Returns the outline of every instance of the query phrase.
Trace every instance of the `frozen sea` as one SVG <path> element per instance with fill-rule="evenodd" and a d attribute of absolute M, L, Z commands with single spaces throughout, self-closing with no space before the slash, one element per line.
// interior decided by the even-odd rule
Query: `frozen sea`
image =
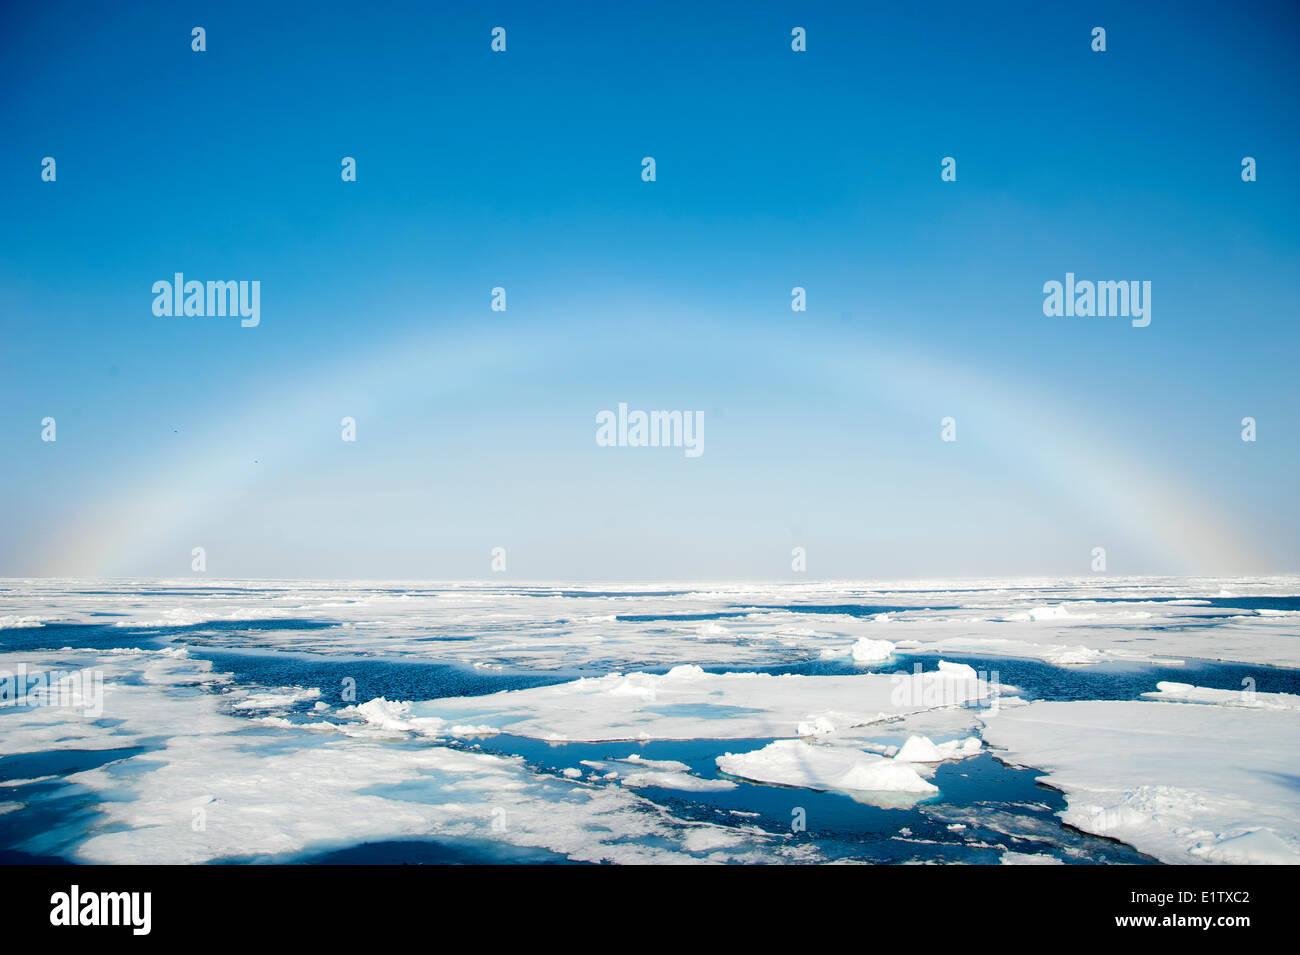
<path fill-rule="evenodd" d="M 1300 845 L 1300 578 L 1097 578 L 952 581 L 614 585 L 166 580 L 0 580 L 0 862 L 169 863 L 249 862 L 516 863 L 1298 863 Z"/>

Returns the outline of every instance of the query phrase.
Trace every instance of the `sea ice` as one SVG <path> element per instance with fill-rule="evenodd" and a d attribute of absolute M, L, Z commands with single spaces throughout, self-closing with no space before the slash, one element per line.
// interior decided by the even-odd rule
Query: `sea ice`
<path fill-rule="evenodd" d="M 889 659 L 895 652 L 895 645 L 888 640 L 874 640 L 867 637 L 861 637 L 852 645 L 851 652 L 854 661 L 858 663 L 878 663 Z"/>
<path fill-rule="evenodd" d="M 901 761 L 842 747 L 812 744 L 800 739 L 776 740 L 760 750 L 739 754 L 727 753 L 716 758 L 719 769 L 730 775 L 759 782 L 819 790 L 873 792 L 938 793 L 938 788 L 924 779 L 913 767 Z"/>
<path fill-rule="evenodd" d="M 928 736 L 911 736 L 895 755 L 896 759 L 914 763 L 936 763 L 954 759 L 959 759 L 978 754 L 983 746 L 977 737 L 972 737 L 935 744 Z"/>
<path fill-rule="evenodd" d="M 1300 863 L 1300 789 L 1295 784 L 1295 756 L 1300 736 L 1300 711 L 1147 701 L 1040 702 L 983 715 L 985 742 L 1004 751 L 1004 759 L 1044 771 L 1043 780 L 1066 793 L 1068 806 L 1062 820 L 1085 831 L 1118 839 L 1165 862 L 1244 861 Z"/>
<path fill-rule="evenodd" d="M 1173 862 L 1295 861 L 1300 845 L 1294 755 L 1300 736 L 1300 697 L 1274 691 L 1275 666 L 1300 667 L 1296 614 L 1283 599 L 1300 593 L 1298 578 L 1221 579 L 1107 578 L 1025 580 L 672 584 L 611 588 L 507 583 L 312 582 L 164 581 L 9 580 L 0 590 L 0 667 L 94 668 L 104 674 L 104 718 L 72 708 L 7 707 L 0 712 L 0 752 L 35 756 L 69 749 L 112 761 L 97 768 L 52 777 L 33 767 L 8 787 L 63 780 L 104 794 L 94 811 L 34 832 L 21 848 L 87 861 L 208 861 L 233 855 L 289 854 L 368 840 L 442 835 L 548 848 L 575 859 L 626 861 L 816 858 L 816 844 L 682 821 L 634 789 L 735 783 L 698 777 L 676 761 L 607 760 L 610 782 L 594 782 L 579 771 L 535 772 L 519 759 L 466 751 L 472 739 L 496 732 L 549 740 L 756 739 L 767 745 L 736 757 L 752 773 L 836 787 L 858 799 L 898 805 L 854 786 L 931 784 L 935 760 L 973 754 L 975 719 L 1008 759 L 1035 768 L 1068 795 L 1066 820 Z M 1227 691 L 1164 681 L 1142 701 L 1025 704 L 1000 692 L 998 712 L 966 706 L 993 690 L 972 668 L 949 660 L 923 675 L 774 676 L 753 671 L 830 657 L 870 664 L 886 662 L 891 654 L 1027 657 L 1066 667 L 1121 661 L 1225 660 L 1258 665 L 1258 684 Z M 242 686 L 208 662 L 189 658 L 186 646 L 311 654 L 313 659 L 453 664 L 480 678 L 524 670 L 608 674 L 542 688 L 429 701 L 374 699 L 349 708 L 328 706 L 313 686 Z M 983 806 L 949 822 L 1019 832 L 1026 820 Z M 902 791 L 929 815 L 948 805 L 928 790 Z M 83 649 L 119 635 L 125 643 L 156 640 L 155 649 Z M 6 829 L 40 804 L 5 802 Z M 505 829 L 491 827 L 497 809 L 505 813 Z"/>
<path fill-rule="evenodd" d="M 1157 690 L 1144 693 L 1143 697 L 1159 700 L 1278 710 L 1300 710 L 1300 695 L 1283 693 L 1257 691 L 1252 688 L 1233 690 L 1206 688 L 1178 682 L 1162 681 L 1157 683 Z"/>
<path fill-rule="evenodd" d="M 354 709 L 356 714 L 380 727 L 402 729 L 434 736 L 452 732 L 453 724 L 464 721 L 500 728 L 513 734 L 554 741 L 774 738 L 812 735 L 839 727 L 859 726 L 918 711 L 990 699 L 995 690 L 969 666 L 941 661 L 937 670 L 903 675 L 866 673 L 852 676 L 774 675 L 750 672 L 711 674 L 694 665 L 677 666 L 664 675 L 640 673 L 618 674 L 477 697 L 447 698 L 411 704 L 372 701 Z"/>
<path fill-rule="evenodd" d="M 76 816 L 65 825 L 34 831 L 21 849 L 93 863 L 198 863 L 236 857 L 282 857 L 371 841 L 429 838 L 463 839 L 550 850 L 575 860 L 620 862 L 808 860 L 817 850 L 756 831 L 740 836 L 731 828 L 681 820 L 629 790 L 529 772 L 522 759 L 381 738 L 367 739 L 293 726 L 274 727 L 232 715 L 228 678 L 214 672 L 210 663 L 172 653 L 60 651 L 42 659 L 23 654 L 26 665 L 92 668 L 104 673 L 104 712 L 111 719 L 96 719 L 64 706 L 9 707 L 0 714 L 0 744 L 5 754 L 71 751 L 112 751 L 108 763 L 62 777 L 65 783 L 105 794 L 93 813 Z M 0 654 L 0 670 L 17 666 L 13 654 Z M 400 712 L 385 717 L 400 723 Z M 26 806 L 7 811 L 11 818 Z"/>
<path fill-rule="evenodd" d="M 1000 654 L 1076 664 L 1122 660 L 1208 659 L 1300 667 L 1300 640 L 1293 640 L 1295 609 L 1250 606 L 1249 601 L 1300 593 L 1300 581 L 1291 576 L 1245 580 L 1107 577 L 1104 588 L 1092 578 L 993 579 L 974 581 L 728 583 L 701 589 L 687 583 L 624 587 L 614 594 L 597 587 L 478 583 L 423 585 L 398 582 L 246 582 L 206 579 L 203 597 L 189 595 L 193 580 L 96 582 L 72 580 L 15 581 L 0 593 L 0 618 L 9 629 L 63 623 L 102 625 L 107 614 L 121 629 L 188 630 L 178 637 L 217 645 L 429 658 L 430 634 L 436 634 L 438 659 L 474 666 L 547 668 L 580 665 L 612 669 L 667 667 L 686 659 L 743 668 L 841 652 L 861 639 L 877 640 L 883 624 L 899 652 Z M 1236 599 L 1246 605 L 1226 615 L 1222 603 Z M 247 632 L 231 625 L 240 621 L 261 622 Z M 307 629 L 294 625 L 303 619 L 321 624 Z M 848 612 L 866 606 L 876 613 Z M 283 619 L 284 629 L 265 625 Z"/>

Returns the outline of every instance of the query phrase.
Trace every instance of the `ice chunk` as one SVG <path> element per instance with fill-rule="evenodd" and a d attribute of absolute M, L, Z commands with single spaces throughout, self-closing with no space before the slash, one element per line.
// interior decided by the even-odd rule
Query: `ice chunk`
<path fill-rule="evenodd" d="M 1076 646 L 1063 646 L 1047 648 L 1042 655 L 1046 661 L 1059 666 L 1095 664 L 1101 662 L 1105 657 L 1101 651 L 1080 645 Z"/>
<path fill-rule="evenodd" d="M 904 675 L 867 673 L 850 676 L 775 675 L 750 672 L 712 674 L 694 666 L 680 666 L 661 676 L 647 673 L 613 674 L 604 677 L 469 698 L 446 698 L 417 703 L 407 716 L 434 719 L 439 729 L 471 716 L 507 726 L 513 734 L 554 741 L 714 738 L 778 738 L 820 734 L 825 730 L 858 725 L 943 706 L 960 706 L 969 701 L 990 699 L 991 687 L 971 666 L 941 661 L 937 670 Z"/>
<path fill-rule="evenodd" d="M 895 646 L 892 642 L 885 640 L 874 640 L 863 636 L 852 645 L 851 652 L 854 661 L 858 663 L 871 663 L 882 662 L 890 658 L 895 653 Z"/>
<path fill-rule="evenodd" d="M 621 760 L 582 760 L 582 764 L 600 773 L 607 779 L 618 779 L 622 785 L 633 788 L 646 787 L 655 787 L 688 791 L 723 791 L 736 788 L 736 784 L 726 779 L 708 779 L 691 774 L 687 764 L 669 760 L 655 761 L 634 755 Z"/>
<path fill-rule="evenodd" d="M 759 750 L 741 754 L 726 753 L 716 759 L 719 768 L 727 774 L 759 782 L 819 790 L 930 793 L 938 792 L 938 788 L 921 777 L 915 769 L 905 763 L 847 748 L 809 744 L 802 740 L 778 740 Z"/>
<path fill-rule="evenodd" d="M 1157 690 L 1141 694 L 1147 698 L 1152 699 L 1227 706 L 1281 710 L 1300 710 L 1300 695 L 1283 693 L 1261 692 L 1244 686 L 1241 690 L 1230 690 L 1199 687 L 1190 684 L 1167 681 L 1157 682 Z"/>
<path fill-rule="evenodd" d="M 808 722 L 801 722 L 797 729 L 797 734 L 802 737 L 807 736 L 825 736 L 835 733 L 835 724 L 825 715 L 820 715 Z"/>
<path fill-rule="evenodd" d="M 1001 855 L 1000 864 L 1005 865 L 1063 865 L 1064 863 L 1061 859 L 1047 854 L 1041 854 L 1021 853 L 1013 851 L 1006 851 Z"/>
<path fill-rule="evenodd" d="M 240 698 L 231 704 L 232 708 L 239 710 L 248 709 L 272 709 L 288 707 L 300 702 L 319 699 L 321 691 L 317 688 L 287 687 L 277 691 L 251 692 L 237 694 Z"/>
<path fill-rule="evenodd" d="M 36 616 L 27 616 L 5 615 L 0 617 L 0 629 L 14 629 L 35 628 L 42 627 L 44 624 L 41 618 Z"/>
<path fill-rule="evenodd" d="M 916 763 L 935 763 L 953 759 L 959 759 L 979 753 L 981 749 L 981 742 L 977 737 L 973 737 L 936 744 L 927 736 L 911 736 L 895 755 L 895 759 Z"/>

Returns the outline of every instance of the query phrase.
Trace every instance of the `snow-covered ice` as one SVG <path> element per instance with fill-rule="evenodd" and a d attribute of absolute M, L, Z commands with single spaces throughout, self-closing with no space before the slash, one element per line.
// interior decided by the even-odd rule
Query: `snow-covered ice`
<path fill-rule="evenodd" d="M 776 741 L 758 751 L 740 754 L 727 753 L 717 758 L 718 766 L 729 775 L 787 786 L 851 792 L 937 793 L 938 788 L 924 779 L 910 763 L 839 747 L 812 744 L 795 738 Z"/>
<path fill-rule="evenodd" d="M 357 707 L 355 713 L 377 727 L 432 735 L 457 735 L 457 726 L 472 725 L 471 736 L 494 730 L 551 741 L 637 740 L 710 738 L 725 739 L 805 736 L 839 726 L 860 726 L 934 707 L 955 706 L 988 699 L 994 692 L 972 667 L 942 662 L 936 670 L 902 676 L 867 673 L 850 676 L 810 676 L 748 672 L 709 673 L 694 665 L 677 665 L 666 674 L 618 673 L 560 684 L 475 697 L 447 698 L 413 704 L 376 700 Z"/>
<path fill-rule="evenodd" d="M 861 637 L 852 645 L 851 652 L 854 661 L 861 663 L 875 663 L 887 660 L 895 654 L 895 645 L 887 640 L 876 640 L 866 637 Z"/>
<path fill-rule="evenodd" d="M 1078 702 L 1036 702 L 985 717 L 984 740 L 1016 763 L 1042 770 L 1044 781 L 1066 793 L 1069 805 L 1063 821 L 1089 832 L 1121 840 L 1165 862 L 1300 862 L 1300 789 L 1296 785 L 1297 744 L 1300 740 L 1300 710 L 1240 707 L 1226 702 L 1214 704 L 1143 701 L 1082 701 Z"/>
<path fill-rule="evenodd" d="M 0 817 L 14 838 L 0 848 L 78 861 L 200 862 L 232 858 L 290 858 L 381 840 L 442 839 L 587 861 L 817 861 L 832 849 L 826 837 L 790 830 L 789 809 L 818 798 L 899 816 L 898 830 L 886 836 L 919 862 L 955 847 L 996 863 L 1025 864 L 1099 857 L 1053 817 L 1169 862 L 1300 862 L 1300 792 L 1294 784 L 1300 725 L 1299 579 L 1095 578 L 1076 579 L 618 585 L 25 580 L 0 582 Z M 102 713 L 82 685 L 60 705 L 14 705 L 3 679 L 24 672 L 94 673 L 102 678 Z M 989 752 L 1065 793 L 1003 805 L 957 798 L 999 766 Z M 60 806 L 70 792 L 92 794 L 94 810 L 24 830 L 26 816 Z M 998 662 L 1035 661 L 1028 692 L 996 682 Z M 1207 659 L 1238 665 L 1203 686 Z M 340 678 L 354 675 L 353 696 L 342 696 Z M 856 858 L 839 841 L 834 858 Z"/>

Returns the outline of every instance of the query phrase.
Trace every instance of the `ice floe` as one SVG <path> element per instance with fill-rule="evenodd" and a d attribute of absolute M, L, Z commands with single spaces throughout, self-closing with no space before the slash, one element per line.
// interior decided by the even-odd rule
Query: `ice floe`
<path fill-rule="evenodd" d="M 884 793 L 935 794 L 940 789 L 926 778 L 934 774 L 934 764 L 968 757 L 979 753 L 983 745 L 977 737 L 968 737 L 935 743 L 927 737 L 913 735 L 900 747 L 875 747 L 885 752 L 867 752 L 850 736 L 813 742 L 803 739 L 780 739 L 760 749 L 739 754 L 726 753 L 716 758 L 718 768 L 728 775 L 754 781 L 785 786 L 844 792 L 849 794 Z M 889 801 L 876 800 L 877 804 L 890 805 Z"/>
<path fill-rule="evenodd" d="M 922 794 L 938 793 L 938 787 L 924 779 L 912 765 L 902 761 L 840 747 L 813 744 L 797 739 L 776 740 L 760 750 L 739 754 L 727 753 L 717 758 L 718 767 L 729 775 L 760 782 L 803 788 L 849 792 L 892 792 Z"/>
<path fill-rule="evenodd" d="M 1246 861 L 1300 863 L 1300 788 L 1296 787 L 1295 762 L 1300 735 L 1300 713 L 1295 710 L 1153 701 L 1083 701 L 1079 702 L 1037 702 L 985 716 L 983 737 L 1010 761 L 1044 771 L 1044 781 L 1067 794 L 1068 806 L 1062 820 L 1087 832 L 1121 840 L 1163 861 L 1180 863 Z"/>
<path fill-rule="evenodd" d="M 711 779 L 692 774 L 688 765 L 676 761 L 648 760 L 634 754 L 623 759 L 605 760 L 583 760 L 582 764 L 606 779 L 616 780 L 623 785 L 631 788 L 652 787 L 699 792 L 723 791 L 735 788 L 736 784 L 724 779 Z"/>
<path fill-rule="evenodd" d="M 355 708 L 355 714 L 379 728 L 423 733 L 431 736 L 452 733 L 456 724 L 472 724 L 548 741 L 593 741 L 708 738 L 723 739 L 809 736 L 938 707 L 958 706 L 995 698 L 998 690 L 969 666 L 942 661 L 936 670 L 901 675 L 867 673 L 850 676 L 775 675 L 752 672 L 709 673 L 694 665 L 676 666 L 666 674 L 628 673 L 475 697 L 448 698 L 416 703 L 372 701 Z"/>
<path fill-rule="evenodd" d="M 1057 857 L 1041 853 L 1023 853 L 1012 851 L 1005 851 L 1000 858 L 1000 865 L 1063 865 L 1063 861 Z"/>
<path fill-rule="evenodd" d="M 1251 685 L 1238 690 L 1230 690 L 1200 687 L 1184 683 L 1162 681 L 1157 683 L 1157 690 L 1142 694 L 1146 698 L 1166 701 L 1208 704 L 1237 707 L 1300 711 L 1300 695 L 1283 693 L 1258 691 Z"/>

